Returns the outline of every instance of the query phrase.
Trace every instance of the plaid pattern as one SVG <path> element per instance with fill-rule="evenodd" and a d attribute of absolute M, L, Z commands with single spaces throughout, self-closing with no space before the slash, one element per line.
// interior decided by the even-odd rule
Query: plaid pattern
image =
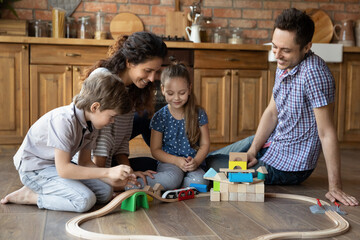
<path fill-rule="evenodd" d="M 310 50 L 304 60 L 290 71 L 277 69 L 275 82 L 273 90 L 273 94 L 278 114 L 278 122 L 276 127 L 267 142 L 271 142 L 270 147 L 261 160 L 279 170 L 286 171 L 301 171 L 314 169 L 319 155 L 321 145 L 317 129 L 316 121 L 313 109 L 328 105 L 335 101 L 335 84 L 333 76 L 323 60 L 312 52 Z"/>

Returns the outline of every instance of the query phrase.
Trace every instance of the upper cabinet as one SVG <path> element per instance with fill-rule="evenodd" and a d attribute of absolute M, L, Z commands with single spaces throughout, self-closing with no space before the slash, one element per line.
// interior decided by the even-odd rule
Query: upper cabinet
<path fill-rule="evenodd" d="M 209 121 L 210 139 L 212 143 L 230 143 L 239 140 L 255 133 L 258 124 L 262 113 L 265 109 L 267 102 L 267 51 L 229 51 L 207 50 L 196 50 L 194 56 L 194 92 L 200 105 L 204 108 L 208 115 Z"/>
<path fill-rule="evenodd" d="M 18 144 L 22 142 L 23 138 L 26 134 L 29 127 L 29 64 L 28 66 L 29 59 L 28 44 L 4 44 L 0 43 L 0 102 L 2 103 L 0 107 L 0 144 Z"/>

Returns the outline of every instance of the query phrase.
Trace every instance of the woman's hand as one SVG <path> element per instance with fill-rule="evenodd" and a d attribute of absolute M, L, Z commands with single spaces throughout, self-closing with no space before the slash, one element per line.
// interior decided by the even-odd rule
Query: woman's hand
<path fill-rule="evenodd" d="M 141 171 L 136 171 L 134 172 L 135 176 L 141 178 L 143 181 L 145 186 L 146 185 L 147 185 L 146 175 L 147 176 L 153 179 L 154 179 L 153 173 L 154 174 L 158 173 L 156 172 L 151 170 L 147 170 L 143 172 Z"/>

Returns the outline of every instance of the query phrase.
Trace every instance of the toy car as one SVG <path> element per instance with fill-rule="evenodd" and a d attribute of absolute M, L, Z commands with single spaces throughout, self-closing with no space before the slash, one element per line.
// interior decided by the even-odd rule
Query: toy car
<path fill-rule="evenodd" d="M 169 190 L 163 193 L 162 198 L 173 199 L 179 198 L 179 200 L 183 200 L 187 199 L 192 198 L 194 197 L 190 195 L 195 195 L 199 193 L 198 190 L 194 187 L 185 187 L 187 188 L 182 188 L 173 190 Z"/>

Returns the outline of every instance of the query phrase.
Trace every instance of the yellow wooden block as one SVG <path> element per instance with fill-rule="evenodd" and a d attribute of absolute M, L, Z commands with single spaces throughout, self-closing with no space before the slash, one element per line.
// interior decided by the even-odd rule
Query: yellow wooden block
<path fill-rule="evenodd" d="M 229 169 L 234 169 L 235 167 L 239 167 L 244 170 L 248 169 L 247 168 L 247 162 L 245 161 L 229 161 Z"/>

